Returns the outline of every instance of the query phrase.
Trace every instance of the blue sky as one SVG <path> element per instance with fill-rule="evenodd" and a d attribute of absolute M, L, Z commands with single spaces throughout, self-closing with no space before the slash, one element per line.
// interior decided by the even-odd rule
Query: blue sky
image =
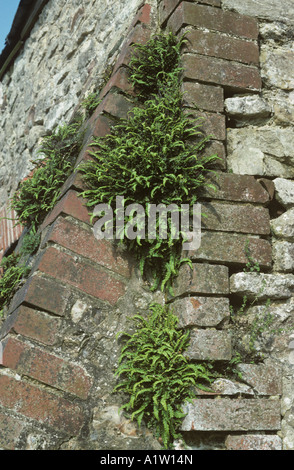
<path fill-rule="evenodd" d="M 5 44 L 5 39 L 7 36 L 11 28 L 14 17 L 17 10 L 17 8 L 20 2 L 20 0 L 0 0 L 0 54 Z"/>

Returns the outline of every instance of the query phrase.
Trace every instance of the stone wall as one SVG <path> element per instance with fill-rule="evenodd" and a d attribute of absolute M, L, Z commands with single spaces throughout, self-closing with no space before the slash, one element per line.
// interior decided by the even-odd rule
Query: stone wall
<path fill-rule="evenodd" d="M 125 36 L 141 0 L 120 1 L 88 0 L 68 2 L 64 0 L 58 1 L 50 0 L 41 13 L 29 37 L 16 59 L 14 64 L 3 78 L 0 87 L 0 210 L 22 179 L 28 175 L 31 169 L 30 160 L 35 159 L 41 138 L 62 122 L 68 122 L 77 104 L 90 92 L 99 90 L 114 63 Z"/>
<path fill-rule="evenodd" d="M 160 449 L 160 444 L 144 426 L 140 430 L 118 410 L 123 398 L 111 394 L 120 349 L 115 333 L 129 328 L 128 315 L 145 311 L 151 301 L 169 302 L 179 317 L 180 327 L 191 331 L 191 340 L 187 355 L 194 361 L 210 360 L 222 366 L 232 360 L 237 342 L 246 350 L 248 338 L 241 325 L 239 336 L 231 333 L 231 307 L 238 306 L 244 295 L 255 302 L 247 312 L 246 321 L 263 311 L 268 298 L 275 329 L 285 328 L 280 334 L 265 331 L 255 346 L 266 345 L 266 360 L 257 364 L 242 363 L 237 366 L 243 380 L 216 379 L 210 392 L 196 391 L 197 397 L 186 409 L 187 415 L 182 424 L 183 437 L 190 449 L 293 450 L 293 349 L 292 344 L 294 278 L 290 252 L 293 240 L 293 199 L 291 174 L 280 173 L 281 163 L 291 171 L 291 149 L 286 139 L 291 130 L 291 123 L 284 120 L 282 125 L 274 103 L 292 92 L 269 84 L 258 48 L 276 52 L 287 44 L 269 33 L 268 17 L 261 14 L 262 6 L 268 11 L 268 6 L 260 0 L 254 13 L 241 9 L 257 2 L 240 2 L 240 13 L 231 10 L 231 1 L 210 0 L 183 2 L 175 0 L 147 3 L 130 18 L 130 27 L 115 62 L 111 76 L 100 93 L 101 103 L 87 123 L 88 137 L 104 135 L 110 131 L 113 120 L 124 116 L 132 108 L 134 92 L 126 79 L 131 42 L 146 42 L 158 26 L 180 34 L 187 31 L 188 42 L 182 56 L 185 98 L 184 106 L 197 116 L 205 117 L 203 131 L 213 136 L 208 152 L 216 151 L 220 157 L 212 181 L 217 188 L 204 191 L 201 200 L 207 217 L 203 221 L 202 242 L 199 250 L 188 253 L 193 263 L 193 269 L 183 266 L 174 285 L 174 295 L 164 299 L 162 293 L 151 294 L 131 260 L 114 250 L 110 243 L 96 240 L 91 230 L 89 215 L 79 194 L 83 186 L 78 170 L 65 182 L 60 199 L 41 227 L 42 243 L 34 260 L 30 277 L 13 298 L 0 333 L 2 360 L 0 372 L 0 445 L 6 449 L 94 449 L 105 450 Z M 245 272 L 248 259 L 245 249 L 246 243 L 261 272 Z M 289 24 L 281 17 L 274 31 L 289 30 Z M 76 163 L 87 157 L 87 142 Z M 267 172 L 269 159 L 276 172 Z M 256 162 L 261 162 L 263 171 L 256 171 Z M 282 147 L 283 155 L 274 150 L 275 145 Z M 245 148 L 246 139 L 255 141 Z"/>

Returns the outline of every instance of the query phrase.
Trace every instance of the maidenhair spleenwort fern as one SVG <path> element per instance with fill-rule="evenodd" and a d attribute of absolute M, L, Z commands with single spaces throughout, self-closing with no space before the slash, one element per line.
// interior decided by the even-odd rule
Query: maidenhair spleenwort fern
<path fill-rule="evenodd" d="M 133 334 L 122 333 L 125 343 L 123 347 L 116 375 L 122 377 L 122 381 L 115 387 L 115 392 L 122 392 L 129 396 L 129 401 L 122 406 L 140 426 L 143 420 L 146 425 L 154 430 L 157 437 L 161 438 L 164 448 L 169 448 L 175 439 L 180 438 L 179 427 L 185 415 L 182 408 L 184 401 L 194 398 L 193 387 L 206 388 L 210 384 L 213 376 L 210 364 L 203 363 L 199 364 L 192 363 L 184 354 L 189 342 L 189 332 L 184 332 L 177 328 L 178 319 L 172 313 L 168 306 L 163 306 L 159 304 L 151 304 L 148 318 L 137 315 L 132 318 L 136 328 Z"/>
<path fill-rule="evenodd" d="M 179 62 L 182 40 L 178 40 L 171 34 L 163 34 L 151 39 L 146 45 L 140 45 L 135 48 L 135 54 L 130 63 L 131 68 L 130 79 L 139 94 L 139 105 L 133 108 L 127 119 L 123 120 L 113 127 L 111 135 L 93 140 L 95 151 L 91 152 L 93 159 L 80 167 L 86 186 L 83 196 L 87 199 L 89 208 L 94 209 L 97 204 L 107 203 L 113 208 L 116 225 L 115 202 L 117 196 L 123 196 L 126 204 L 139 204 L 145 208 L 146 222 L 148 218 L 148 204 L 178 205 L 187 204 L 190 208 L 197 202 L 199 190 L 206 184 L 206 174 L 212 161 L 216 159 L 216 155 L 205 156 L 203 149 L 208 140 L 199 130 L 200 122 L 192 119 L 183 111 Z M 173 277 L 177 275 L 180 265 L 189 260 L 181 258 L 181 251 L 184 238 L 182 232 L 178 238 L 174 238 L 170 229 L 166 238 L 159 237 L 158 230 L 155 238 L 149 237 L 147 225 L 141 237 L 138 223 L 136 239 L 129 239 L 126 235 L 121 241 L 129 252 L 138 260 L 141 272 L 151 278 L 154 290 L 160 286 L 162 290 L 170 286 Z M 133 222 L 133 215 L 125 216 L 124 227 L 128 226 L 129 222 Z M 171 226 L 170 215 L 167 223 Z"/>
<path fill-rule="evenodd" d="M 82 121 L 80 117 L 69 125 L 64 124 L 59 126 L 53 131 L 52 135 L 44 137 L 39 153 L 43 158 L 35 163 L 34 175 L 22 182 L 13 197 L 11 203 L 11 208 L 15 210 L 20 223 L 35 230 L 39 227 L 50 210 L 52 210 L 56 203 L 60 194 L 60 189 L 73 170 L 77 156 L 81 147 L 83 134 L 81 129 Z"/>

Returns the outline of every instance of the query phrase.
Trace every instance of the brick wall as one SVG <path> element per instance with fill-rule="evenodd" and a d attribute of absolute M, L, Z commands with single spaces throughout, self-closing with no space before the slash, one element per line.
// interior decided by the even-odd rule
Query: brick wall
<path fill-rule="evenodd" d="M 120 398 L 110 395 L 114 382 L 113 369 L 120 353 L 114 335 L 128 325 L 127 316 L 145 309 L 150 300 L 161 299 L 159 292 L 152 296 L 145 287 L 131 260 L 115 250 L 109 242 L 96 240 L 91 229 L 89 214 L 79 194 L 83 188 L 80 175 L 77 170 L 64 185 L 60 200 L 41 226 L 42 242 L 29 279 L 13 298 L 0 334 L 2 349 L 2 367 L 0 371 L 0 446 L 6 449 L 97 449 L 101 450 L 160 449 L 159 444 L 144 427 L 140 430 L 118 411 Z M 159 5 L 160 26 L 179 34 L 187 31 L 188 43 L 183 51 L 182 59 L 184 78 L 185 106 L 206 120 L 205 131 L 213 134 L 211 148 L 223 157 L 211 179 L 217 190 L 206 189 L 202 194 L 202 203 L 207 215 L 203 222 L 202 242 L 199 251 L 188 253 L 193 263 L 193 269 L 183 265 L 174 286 L 174 296 L 168 299 L 179 319 L 181 328 L 191 329 L 191 341 L 187 354 L 193 360 L 229 361 L 233 355 L 232 339 L 227 327 L 230 316 L 231 288 L 232 276 L 242 272 L 248 260 L 243 249 L 248 239 L 252 255 L 264 273 L 271 273 L 272 251 L 270 236 L 270 205 L 273 198 L 270 181 L 226 172 L 226 115 L 224 109 L 224 97 L 240 93 L 258 93 L 262 87 L 258 63 L 258 24 L 256 19 L 221 9 L 221 0 L 192 1 L 160 0 Z M 196 448 L 197 435 L 220 436 L 222 450 L 280 450 L 282 378 L 279 365 L 270 361 L 264 364 L 239 364 L 244 381 L 238 382 L 221 379 L 215 381 L 212 392 L 197 391 L 198 398 L 187 406 L 182 428 L 188 443 Z M 111 128 L 114 118 L 125 117 L 133 105 L 134 92 L 127 81 L 127 68 L 132 42 L 146 42 L 156 27 L 157 9 L 146 2 L 139 11 L 131 27 L 110 80 L 101 92 L 102 101 L 88 123 L 88 135 L 104 136 Z M 88 157 L 88 143 L 78 157 L 77 164 Z"/>

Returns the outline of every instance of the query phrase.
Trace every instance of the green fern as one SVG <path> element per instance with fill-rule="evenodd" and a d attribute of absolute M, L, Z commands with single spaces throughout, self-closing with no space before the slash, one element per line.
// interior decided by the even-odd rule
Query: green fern
<path fill-rule="evenodd" d="M 137 203 L 145 208 L 145 219 L 136 224 L 137 236 L 133 241 L 126 237 L 120 241 L 137 259 L 142 273 L 151 279 L 153 291 L 160 286 L 162 290 L 171 286 L 173 278 L 177 275 L 181 262 L 181 255 L 183 239 L 181 233 L 177 238 L 173 236 L 173 228 L 171 214 L 167 217 L 167 239 L 159 237 L 160 221 L 156 220 L 156 238 L 149 237 L 147 223 L 150 204 L 178 205 L 187 204 L 191 207 L 196 203 L 199 191 L 206 183 L 206 174 L 217 155 L 205 156 L 202 152 L 208 139 L 199 132 L 200 120 L 193 120 L 183 111 L 179 62 L 182 40 L 178 40 L 171 33 L 151 39 L 146 45 L 140 45 L 135 48 L 136 55 L 131 61 L 131 72 L 130 79 L 138 90 L 142 104 L 134 107 L 126 120 L 121 120 L 106 137 L 94 139 L 95 151 L 91 152 L 93 159 L 80 166 L 87 189 L 83 193 L 90 209 L 101 203 L 110 204 L 115 211 L 116 196 L 123 196 L 126 205 Z M 124 227 L 131 221 L 133 217 L 125 217 Z M 197 140 L 192 144 L 192 138 Z"/>
<path fill-rule="evenodd" d="M 132 320 L 136 329 L 135 333 L 131 334 L 122 333 L 125 343 L 122 349 L 118 367 L 115 374 L 123 379 L 115 388 L 114 392 L 123 392 L 129 396 L 129 401 L 121 407 L 131 414 L 131 419 L 136 420 L 139 425 L 144 421 L 148 427 L 154 429 L 156 436 L 162 439 L 164 448 L 169 448 L 174 440 L 180 437 L 179 428 L 184 415 L 182 406 L 185 401 L 194 397 L 193 386 L 210 385 L 213 376 L 210 365 L 205 363 L 197 364 L 191 363 L 184 354 L 189 342 L 189 332 L 184 332 L 177 328 L 178 319 L 173 315 L 168 307 L 157 304 L 152 304 L 147 318 L 135 314 Z"/>
<path fill-rule="evenodd" d="M 19 223 L 32 228 L 36 230 L 43 221 L 48 213 L 55 205 L 58 199 L 61 187 L 72 172 L 76 158 L 81 147 L 82 139 L 81 125 L 83 121 L 79 118 L 71 124 L 59 126 L 51 135 L 44 138 L 39 153 L 43 158 L 35 163 L 35 168 L 32 177 L 21 183 L 19 188 L 14 195 L 11 201 L 11 208 L 15 210 L 18 218 Z"/>

